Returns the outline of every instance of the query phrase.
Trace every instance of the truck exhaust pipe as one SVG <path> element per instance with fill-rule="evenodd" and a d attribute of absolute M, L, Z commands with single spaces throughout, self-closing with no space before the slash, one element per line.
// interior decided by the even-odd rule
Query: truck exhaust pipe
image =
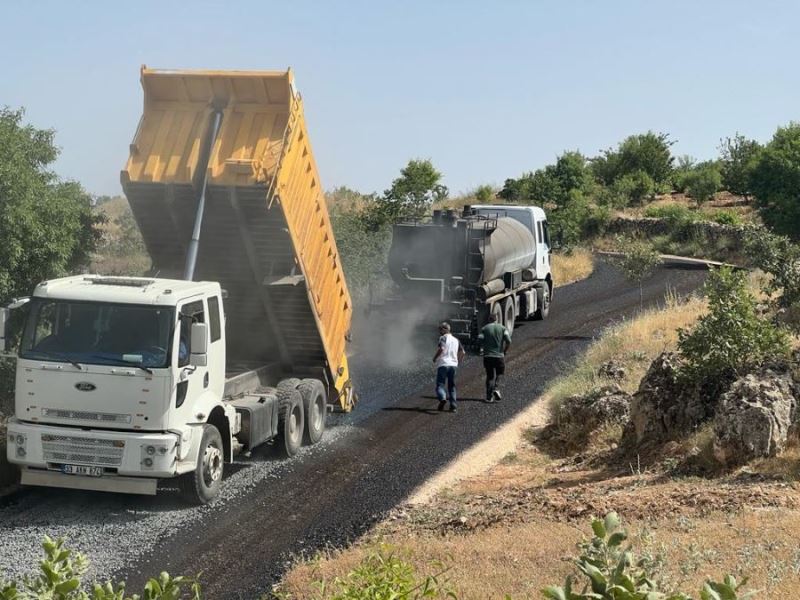
<path fill-rule="evenodd" d="M 194 226 L 192 236 L 188 248 L 183 279 L 189 281 L 193 280 L 199 247 L 199 243 L 205 204 L 205 200 L 208 175 L 208 163 L 213 145 L 218 135 L 222 117 L 222 112 L 216 109 L 212 114 L 212 121 L 203 151 L 198 160 L 198 167 L 202 168 L 199 172 L 201 175 L 201 184 L 198 204 L 194 222 Z"/>

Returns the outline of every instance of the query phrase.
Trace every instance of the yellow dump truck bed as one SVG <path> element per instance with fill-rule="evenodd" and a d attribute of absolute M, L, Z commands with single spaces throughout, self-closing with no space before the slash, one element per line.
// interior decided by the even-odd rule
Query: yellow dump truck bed
<path fill-rule="evenodd" d="M 320 369 L 338 393 L 342 408 L 349 409 L 351 395 L 345 347 L 353 312 L 303 114 L 302 97 L 295 91 L 292 71 L 268 72 L 154 70 L 143 67 L 144 111 L 120 179 L 156 269 L 164 276 L 180 276 L 183 270 L 203 180 L 203 165 L 207 164 L 207 188 L 195 279 L 219 281 L 228 294 L 226 308 L 229 363 L 280 362 L 288 372 Z M 222 114 L 218 133 L 209 147 L 204 148 L 211 135 L 214 111 Z"/>

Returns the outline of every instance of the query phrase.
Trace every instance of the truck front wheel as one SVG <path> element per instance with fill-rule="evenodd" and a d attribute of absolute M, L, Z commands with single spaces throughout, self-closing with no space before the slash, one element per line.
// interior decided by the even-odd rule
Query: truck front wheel
<path fill-rule="evenodd" d="M 303 379 L 297 387 L 303 398 L 306 435 L 305 434 L 306 441 L 310 444 L 315 444 L 321 440 L 325 431 L 327 414 L 327 402 L 325 389 L 322 383 L 316 379 Z"/>
<path fill-rule="evenodd" d="M 194 504 L 207 504 L 217 497 L 220 491 L 224 467 L 224 452 L 221 434 L 215 426 L 208 424 L 204 424 L 203 431 L 195 470 L 182 476 L 179 480 L 182 493 L 187 500 Z"/>
<path fill-rule="evenodd" d="M 278 385 L 277 392 L 279 404 L 278 440 L 281 453 L 287 457 L 293 457 L 301 447 L 304 429 L 304 419 L 303 400 L 299 391 L 292 387 Z"/>
<path fill-rule="evenodd" d="M 545 283 L 543 287 L 537 289 L 538 301 L 538 307 L 534 317 L 535 320 L 545 320 L 549 314 L 551 298 L 551 289 L 549 284 Z"/>

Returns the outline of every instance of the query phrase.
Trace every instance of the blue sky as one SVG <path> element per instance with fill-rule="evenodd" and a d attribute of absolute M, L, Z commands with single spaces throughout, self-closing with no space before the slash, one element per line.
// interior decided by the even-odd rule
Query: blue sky
<path fill-rule="evenodd" d="M 579 149 L 590 156 L 631 134 L 651 129 L 671 133 L 676 153 L 712 159 L 720 138 L 738 131 L 764 142 L 778 126 L 800 118 L 800 34 L 800 3 L 725 1 L 487 1 L 211 2 L 16 2 L 0 5 L 0 104 L 27 108 L 27 120 L 39 127 L 55 127 L 62 154 L 55 168 L 61 176 L 78 180 L 93 194 L 119 194 L 119 173 L 141 112 L 140 64 L 163 68 L 274 69 L 292 66 L 305 101 L 310 133 L 325 188 L 346 185 L 365 192 L 384 190 L 410 157 L 432 158 L 453 193 L 484 183 L 501 184 L 504 179 L 547 164 L 565 149 Z"/>

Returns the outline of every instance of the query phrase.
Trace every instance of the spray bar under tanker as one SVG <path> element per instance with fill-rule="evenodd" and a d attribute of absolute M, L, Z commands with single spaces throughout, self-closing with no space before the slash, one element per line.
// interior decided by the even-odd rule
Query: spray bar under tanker
<path fill-rule="evenodd" d="M 274 72 L 163 71 L 143 68 L 144 110 L 121 180 L 156 271 L 167 277 L 189 275 L 193 253 L 196 257 L 193 279 L 219 281 L 229 294 L 225 302 L 228 362 L 259 364 L 278 360 L 289 373 L 292 369 L 317 370 L 339 391 L 341 406 L 347 410 L 350 385 L 345 346 L 353 312 L 304 120 L 301 96 L 295 92 L 292 71 Z M 203 140 L 211 140 L 207 162 L 202 158 Z M 212 115 L 221 112 L 219 121 Z"/>

